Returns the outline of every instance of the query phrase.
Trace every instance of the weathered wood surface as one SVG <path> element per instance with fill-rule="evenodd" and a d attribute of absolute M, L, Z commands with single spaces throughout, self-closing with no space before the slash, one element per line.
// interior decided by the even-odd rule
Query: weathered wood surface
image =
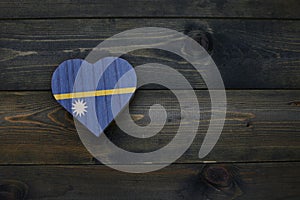
<path fill-rule="evenodd" d="M 196 164 L 174 165 L 168 167 L 160 171 L 144 174 L 131 174 L 123 173 L 110 169 L 105 166 L 0 166 L 0 177 L 4 179 L 10 179 L 22 181 L 29 186 L 29 190 L 28 199 L 49 199 L 78 200 L 86 199 L 90 200 L 107 199 L 116 199 L 120 200 L 135 199 L 156 200 L 161 199 L 207 200 L 205 199 L 222 200 L 240 199 L 245 200 L 262 199 L 267 200 L 282 199 L 295 200 L 299 200 L 299 163 L 267 163 L 209 165 Z"/>
<path fill-rule="evenodd" d="M 224 200 L 235 199 L 250 200 L 299 199 L 300 156 L 300 90 L 288 90 L 300 88 L 300 38 L 300 5 L 298 0 L 193 0 L 189 1 L 173 0 L 148 1 L 144 0 L 131 0 L 73 1 L 1 0 L 0 5 L 0 111 L 0 199 L 12 192 L 2 183 L 23 181 L 29 188 L 28 199 L 147 199 Z M 75 58 L 85 58 L 91 49 L 107 38 L 125 30 L 145 26 L 154 26 L 170 28 L 183 32 L 193 37 L 210 52 L 220 71 L 227 89 L 288 89 L 286 90 L 227 90 L 228 106 L 227 120 L 221 137 L 214 149 L 207 157 L 201 160 L 197 157 L 199 149 L 207 129 L 210 115 L 210 103 L 207 91 L 196 91 L 200 102 L 201 112 L 200 126 L 194 142 L 186 153 L 172 165 L 159 171 L 145 174 L 127 174 L 110 169 L 95 160 L 82 144 L 76 132 L 72 118 L 54 99 L 49 91 L 51 76 L 57 66 L 65 60 Z M 177 130 L 180 119 L 179 104 L 170 92 L 152 84 L 146 88 L 154 90 L 139 90 L 130 107 L 133 119 L 142 126 L 149 123 L 148 108 L 158 102 L 167 108 L 168 115 L 167 124 L 159 134 L 149 139 L 135 139 L 125 134 L 113 123 L 105 133 L 113 142 L 122 148 L 136 152 L 148 152 L 159 148 L 171 141 Z M 186 61 L 170 53 L 156 50 L 139 50 L 122 56 L 134 66 L 151 62 L 155 62 L 171 66 L 183 74 L 190 82 L 194 89 L 206 88 L 204 82 Z M 189 130 L 188 123 L 185 130 Z"/>
<path fill-rule="evenodd" d="M 300 109 L 299 105 L 300 99 L 300 90 L 256 90 L 235 90 L 227 91 L 228 107 L 226 122 L 223 132 L 217 144 L 209 155 L 201 161 L 197 156 L 204 136 L 207 130 L 210 113 L 210 100 L 207 91 L 196 91 L 200 103 L 201 119 L 198 134 L 190 148 L 176 163 L 215 162 L 242 162 L 265 161 L 299 161 L 300 149 Z M 74 126 L 72 118 L 54 99 L 49 91 L 43 92 L 1 92 L 0 117 L 0 164 L 92 164 L 96 162 L 81 143 Z M 168 115 L 167 123 L 161 132 L 152 138 L 144 139 L 139 139 L 128 136 L 115 125 L 111 125 L 106 132 L 107 136 L 116 144 L 122 148 L 135 152 L 146 152 L 158 149 L 170 142 L 175 135 L 180 122 L 180 112 L 179 105 L 174 95 L 169 90 L 139 90 L 130 106 L 132 116 L 139 125 L 145 125 L 149 123 L 148 110 L 151 105 L 158 103 L 166 107 Z M 189 124 L 185 124 L 186 130 L 190 130 Z M 188 96 L 185 101 L 190 102 Z"/>
<path fill-rule="evenodd" d="M 125 0 L 121 1 L 117 0 L 107 0 L 95 1 L 87 0 L 68 1 L 70 0 L 54 1 L 22 0 L 23 1 L 13 0 L 1 0 L 0 14 L 0 18 L 67 18 L 74 17 L 78 18 L 89 17 L 170 17 L 231 17 L 262 18 L 290 18 L 299 19 L 300 17 L 299 11 L 300 7 L 298 0 L 222 0 L 191 0 L 187 1 L 181 0 L 161 0 L 157 1 L 137 0 Z"/>
<path fill-rule="evenodd" d="M 299 65 L 300 51 L 299 35 L 300 31 L 300 21 L 286 20 L 229 20 L 173 19 L 78 19 L 56 20 L 0 20 L 1 29 L 0 34 L 0 78 L 1 82 L 0 90 L 50 90 L 50 79 L 53 72 L 58 65 L 65 60 L 73 58 L 84 58 L 96 46 L 105 39 L 119 32 L 132 28 L 148 26 L 166 27 L 180 31 L 192 36 L 199 34 L 197 38 L 202 41 L 202 45 L 208 48 L 222 75 L 226 88 L 300 88 L 300 69 Z M 138 50 L 123 56 L 134 66 L 151 62 L 169 65 L 187 77 L 193 88 L 207 88 L 203 81 L 193 68 L 185 60 L 165 51 L 151 50 Z M 211 38 L 206 35 L 210 31 Z"/>

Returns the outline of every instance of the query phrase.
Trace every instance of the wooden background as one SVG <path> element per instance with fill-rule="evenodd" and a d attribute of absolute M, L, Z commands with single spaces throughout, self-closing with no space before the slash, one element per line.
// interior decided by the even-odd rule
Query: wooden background
<path fill-rule="evenodd" d="M 0 183 L 6 180 L 22 181 L 29 186 L 28 199 L 149 199 L 186 199 L 213 199 L 272 200 L 276 199 L 295 200 L 300 198 L 300 50 L 300 4 L 298 0 L 194 0 L 187 1 L 173 0 L 148 1 L 144 0 L 104 0 L 100 1 L 88 0 L 39 1 L 35 0 L 1 0 L 0 15 L 0 152 Z M 188 78 L 196 92 L 203 112 L 197 137 L 188 151 L 172 165 L 159 171 L 145 174 L 127 174 L 113 170 L 96 161 L 82 145 L 76 132 L 72 118 L 53 98 L 50 91 L 50 78 L 56 67 L 65 60 L 75 58 L 84 58 L 98 43 L 115 34 L 125 30 L 145 26 L 156 26 L 174 29 L 190 35 L 210 52 L 221 73 L 227 90 L 228 108 L 226 123 L 219 141 L 211 153 L 201 161 L 196 157 L 207 129 L 210 112 L 209 98 L 204 82 L 187 62 L 173 55 L 159 50 L 144 50 L 131 52 L 123 57 L 135 66 L 150 62 L 156 62 L 172 66 Z M 133 119 L 140 125 L 149 124 L 148 109 L 152 104 L 159 103 L 165 106 L 168 112 L 168 123 L 158 135 L 148 140 L 138 140 L 127 136 L 115 125 L 111 125 L 106 132 L 113 142 L 125 149 L 136 152 L 150 151 L 161 147 L 170 141 L 176 132 L 180 119 L 179 104 L 170 91 L 155 85 L 140 89 L 130 106 Z"/>

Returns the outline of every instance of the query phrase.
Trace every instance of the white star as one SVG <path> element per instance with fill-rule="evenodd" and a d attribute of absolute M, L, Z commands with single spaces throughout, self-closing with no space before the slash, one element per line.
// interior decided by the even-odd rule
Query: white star
<path fill-rule="evenodd" d="M 76 102 L 72 103 L 72 107 L 73 113 L 76 117 L 79 115 L 79 117 L 84 116 L 87 111 L 86 109 L 88 108 L 88 107 L 84 101 L 79 99 L 80 100 L 76 100 L 74 101 Z"/>

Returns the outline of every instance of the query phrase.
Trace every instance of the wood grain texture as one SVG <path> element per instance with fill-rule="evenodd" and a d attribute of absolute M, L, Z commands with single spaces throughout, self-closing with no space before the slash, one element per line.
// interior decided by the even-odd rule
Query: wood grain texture
<path fill-rule="evenodd" d="M 156 200 L 160 199 L 185 200 L 203 200 L 207 199 L 222 200 L 230 200 L 234 199 L 247 200 L 269 200 L 280 199 L 297 200 L 299 197 L 299 171 L 300 163 L 285 163 L 237 164 L 209 165 L 195 164 L 173 165 L 159 171 L 145 174 L 130 174 L 118 172 L 110 169 L 105 166 L 0 166 L 0 177 L 25 182 L 29 187 L 28 199 L 75 200 L 117 199 L 120 200 L 135 199 Z"/>
<path fill-rule="evenodd" d="M 49 18 L 86 17 L 230 17 L 265 18 L 300 18 L 299 12 L 300 8 L 298 0 L 223 0 L 192 0 L 188 1 L 178 0 L 157 0 L 153 1 L 141 0 L 125 0 L 121 1 L 117 0 L 100 0 L 102 1 L 84 0 L 70 1 L 66 0 L 58 1 L 51 1 L 25 0 L 21 1 L 13 0 L 1 0 L 0 14 L 0 18 Z"/>
<path fill-rule="evenodd" d="M 198 152 L 207 129 L 210 116 L 210 100 L 207 91 L 196 91 L 200 103 L 201 119 L 198 133 L 190 149 L 176 162 L 181 163 L 222 162 L 285 161 L 299 161 L 300 145 L 299 141 L 300 131 L 300 90 L 278 90 L 274 91 L 264 90 L 232 90 L 227 91 L 228 109 L 225 125 L 221 137 L 211 153 L 203 160 L 198 159 Z M 92 164 L 96 162 L 81 143 L 74 127 L 72 118 L 53 98 L 50 92 L 1 92 L 0 117 L 0 164 Z M 106 132 L 107 136 L 117 145 L 124 149 L 134 152 L 149 152 L 160 148 L 170 142 L 176 133 L 180 122 L 180 112 L 179 105 L 174 95 L 168 90 L 139 90 L 130 106 L 131 115 L 137 124 L 146 126 L 149 122 L 148 110 L 151 105 L 158 103 L 165 107 L 168 115 L 167 122 L 161 132 L 152 138 L 144 139 L 139 139 L 128 136 L 115 125 L 111 125 Z M 188 131 L 189 123 L 183 127 Z M 189 102 L 188 96 L 185 101 Z"/>
<path fill-rule="evenodd" d="M 300 88 L 300 69 L 299 65 L 300 51 L 299 35 L 300 21 L 262 20 L 224 20 L 176 19 L 70 19 L 66 20 L 0 20 L 1 29 L 0 34 L 0 78 L 1 82 L 0 90 L 50 90 L 50 79 L 53 72 L 60 62 L 73 58 L 84 58 L 96 46 L 105 39 L 124 30 L 138 27 L 151 26 L 165 27 L 180 31 L 194 37 L 199 41 L 209 50 L 222 75 L 226 88 Z M 203 81 L 190 64 L 180 57 L 168 52 L 156 50 L 138 50 L 122 56 L 134 66 L 152 62 L 169 65 L 184 75 L 195 89 L 207 88 Z M 148 86 L 149 89 L 160 88 L 157 86 Z M 147 38 L 141 38 L 137 36 L 137 39 L 147 40 Z"/>
<path fill-rule="evenodd" d="M 45 1 L 29 0 L 0 0 L 0 174 L 0 199 L 7 197 L 20 197 L 28 192 L 27 199 L 38 200 L 114 199 L 121 200 L 125 199 L 220 200 L 272 200 L 277 199 L 298 200 L 300 196 L 300 159 L 300 90 L 288 90 L 300 88 L 300 39 L 300 5 L 298 0 L 157 0 L 153 1 L 139 0 L 86 0 L 49 0 Z M 228 106 L 227 119 L 222 135 L 214 149 L 208 156 L 201 160 L 197 156 L 208 126 L 210 115 L 210 99 L 206 90 L 195 91 L 200 102 L 201 114 L 200 126 L 196 138 L 188 151 L 172 165 L 159 171 L 145 174 L 130 174 L 118 172 L 107 167 L 95 160 L 82 144 L 76 132 L 72 116 L 58 104 L 49 92 L 51 77 L 59 63 L 72 58 L 84 58 L 94 47 L 107 38 L 122 31 L 143 26 L 154 26 L 175 29 L 192 37 L 202 45 L 212 56 L 220 71 L 227 89 L 265 89 L 263 90 L 227 90 Z M 136 139 L 127 135 L 114 124 L 109 127 L 105 134 L 120 147 L 133 152 L 146 152 L 161 148 L 173 139 L 181 119 L 179 105 L 174 96 L 164 88 L 154 85 L 149 85 L 138 92 L 130 107 L 131 116 L 138 125 L 146 125 L 150 122 L 148 112 L 150 106 L 158 103 L 164 105 L 168 114 L 167 124 L 159 134 L 149 139 Z M 201 78 L 185 60 L 167 52 L 156 50 L 138 50 L 122 56 L 134 66 L 152 62 L 168 65 L 182 73 L 190 82 L 194 89 L 205 89 L 206 85 Z M 14 183 L 14 189 L 7 187 L 6 183 Z M 189 132 L 190 126 L 186 124 L 185 129 Z M 287 90 L 267 90 L 269 89 L 289 89 Z"/>
<path fill-rule="evenodd" d="M 97 137 L 99 136 L 129 102 L 135 92 L 137 85 L 137 76 L 132 66 L 125 60 L 120 58 L 106 57 L 92 64 L 80 59 L 73 59 L 65 61 L 59 65 L 53 74 L 51 84 L 53 96 L 57 101 L 63 107 Z"/>

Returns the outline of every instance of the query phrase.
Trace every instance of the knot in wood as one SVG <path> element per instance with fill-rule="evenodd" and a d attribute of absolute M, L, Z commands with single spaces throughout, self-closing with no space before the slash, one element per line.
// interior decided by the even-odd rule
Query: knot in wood
<path fill-rule="evenodd" d="M 185 31 L 186 36 L 187 35 L 196 41 L 210 54 L 212 53 L 213 47 L 213 43 L 211 34 L 201 29 L 198 29 L 194 30 L 189 30 Z"/>
<path fill-rule="evenodd" d="M 227 187 L 231 185 L 232 181 L 230 174 L 227 169 L 221 166 L 210 166 L 206 168 L 205 168 L 203 172 L 204 179 L 210 183 L 211 184 L 217 187 Z"/>
<path fill-rule="evenodd" d="M 24 183 L 20 181 L 14 180 L 0 180 L 0 199 L 3 200 L 25 200 L 28 192 L 28 186 Z"/>

